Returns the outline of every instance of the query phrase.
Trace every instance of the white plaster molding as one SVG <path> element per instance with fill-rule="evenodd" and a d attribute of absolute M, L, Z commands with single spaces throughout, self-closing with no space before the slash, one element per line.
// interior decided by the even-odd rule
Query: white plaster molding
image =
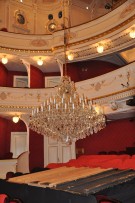
<path fill-rule="evenodd" d="M 25 123 L 27 131 L 27 135 L 26 146 L 26 150 L 29 151 L 29 114 L 22 114 L 20 117 L 21 120 Z"/>
<path fill-rule="evenodd" d="M 81 95 L 85 94 L 84 95 L 88 97 L 86 98 L 93 99 L 93 102 L 99 104 L 104 105 L 108 104 L 113 101 L 121 99 L 127 97 L 135 95 L 135 62 L 124 67 L 108 73 L 94 78 L 76 83 L 76 87 L 79 94 Z M 0 87 L 0 111 L 3 112 L 8 112 L 9 110 L 12 112 L 20 112 L 26 114 L 30 114 L 33 107 L 38 106 L 44 101 L 45 97 L 51 96 L 51 94 L 54 95 L 57 89 L 58 88 L 52 88 L 34 89 L 20 88 L 16 88 Z M 129 87 L 124 87 L 120 84 L 127 84 L 127 80 L 129 83 Z"/>
<path fill-rule="evenodd" d="M 135 88 L 135 79 L 134 81 L 135 75 L 135 62 L 126 66 L 100 76 L 90 79 L 76 83 L 76 86 L 79 92 L 79 93 L 83 94 L 89 98 L 93 98 L 106 97 L 106 95 L 114 94 L 118 92 L 120 92 L 133 88 Z M 130 90 L 129 93 L 121 93 L 123 96 L 127 94 L 131 94 L 135 91 L 134 90 Z M 128 81 L 129 85 L 127 89 L 125 86 L 124 88 L 122 84 L 127 84 Z M 102 99 L 101 99 L 99 100 L 104 100 Z"/>
<path fill-rule="evenodd" d="M 22 62 L 25 66 L 28 74 L 28 87 L 30 87 L 30 63 L 29 63 L 23 59 L 22 58 Z"/>

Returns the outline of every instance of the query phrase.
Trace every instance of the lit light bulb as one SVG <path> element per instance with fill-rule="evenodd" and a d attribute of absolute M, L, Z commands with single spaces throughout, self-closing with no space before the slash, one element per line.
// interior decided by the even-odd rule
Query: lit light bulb
<path fill-rule="evenodd" d="M 103 108 L 102 110 L 101 106 L 96 105 L 95 108 L 96 113 L 99 115 L 99 114 L 103 114 Z"/>
<path fill-rule="evenodd" d="M 130 31 L 129 35 L 131 38 L 135 38 L 135 28 L 134 28 Z"/>
<path fill-rule="evenodd" d="M 37 62 L 38 65 L 41 66 L 43 65 L 43 60 L 40 58 L 42 57 L 40 57 Z"/>
<path fill-rule="evenodd" d="M 69 53 L 68 56 L 68 60 L 72 61 L 74 58 L 74 54 L 73 53 Z"/>
<path fill-rule="evenodd" d="M 2 63 L 5 64 L 7 64 L 8 60 L 8 59 L 5 55 L 2 59 Z"/>
<path fill-rule="evenodd" d="M 103 53 L 104 49 L 103 45 L 100 44 L 97 48 L 97 52 L 99 53 Z"/>
<path fill-rule="evenodd" d="M 14 123 L 18 123 L 19 119 L 19 117 L 18 116 L 14 116 L 12 119 Z"/>

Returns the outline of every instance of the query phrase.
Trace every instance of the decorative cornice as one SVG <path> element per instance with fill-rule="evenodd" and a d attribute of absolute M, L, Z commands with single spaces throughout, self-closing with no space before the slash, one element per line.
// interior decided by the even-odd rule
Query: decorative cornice
<path fill-rule="evenodd" d="M 77 60 L 89 57 L 97 55 L 96 48 L 97 45 L 94 43 L 98 43 L 101 39 L 108 40 L 108 37 L 111 42 L 112 43 L 108 45 L 110 46 L 105 47 L 105 51 L 111 50 L 109 51 L 112 52 L 114 51 L 117 47 L 118 49 L 122 47 L 121 43 L 119 43 L 119 39 L 123 39 L 124 48 L 126 48 L 126 43 L 129 43 L 133 41 L 133 39 L 127 39 L 127 33 L 125 34 L 126 29 L 128 29 L 133 23 L 134 25 L 135 18 L 135 14 L 132 15 L 132 13 L 128 12 L 127 19 L 125 20 L 121 18 L 120 17 L 121 10 L 119 8 L 113 11 L 107 14 L 108 15 L 110 24 L 109 29 L 107 29 L 107 26 L 103 28 L 104 32 L 102 32 L 102 29 L 97 29 L 100 23 L 102 27 L 103 20 L 96 19 L 93 24 L 93 22 L 92 21 L 83 25 L 75 27 L 70 30 L 72 34 L 71 43 L 69 40 L 68 48 L 73 49 L 74 54 L 76 55 L 75 60 Z M 6 33 L 0 32 L 1 36 L 1 44 L 0 49 L 2 52 L 17 53 L 20 55 L 23 54 L 39 55 L 43 54 L 50 55 L 56 54 L 54 56 L 59 58 L 59 54 L 62 58 L 62 53 L 64 49 L 64 45 L 62 43 L 61 36 L 63 36 L 63 32 L 62 31 L 58 31 L 52 35 L 19 35 L 11 33 Z M 16 48 L 12 47 L 15 46 L 11 43 L 11 46 L 7 47 L 7 46 L 2 44 L 6 44 L 7 43 L 2 40 L 2 36 L 4 40 L 4 38 L 9 38 L 9 42 L 11 38 L 18 41 L 14 44 L 18 44 Z M 125 8 L 132 3 L 126 3 L 122 5 L 123 10 Z M 94 33 L 90 31 L 92 29 L 91 28 L 95 30 L 97 34 L 93 36 Z M 114 12 L 116 12 L 116 17 L 114 21 L 114 15 L 110 14 Z M 21 48 L 26 44 L 26 47 L 30 47 L 29 49 L 25 48 Z M 32 42 L 36 43 L 36 47 L 33 47 L 33 43 Z M 53 45 L 52 42 L 56 42 L 57 44 L 53 43 Z M 105 19 L 105 16 L 103 16 L 103 19 Z M 89 30 L 86 33 L 85 30 Z M 83 33 L 83 29 L 84 31 L 84 36 Z M 39 44 L 41 45 L 39 48 Z M 129 19 L 128 17 L 129 14 Z M 25 41 L 26 43 L 23 42 Z"/>
<path fill-rule="evenodd" d="M 14 105 L 16 106 L 12 105 L 0 105 L 0 108 L 3 108 L 1 109 L 6 108 L 19 109 L 19 110 L 22 109 L 31 109 L 35 107 L 31 106 L 23 106 L 17 105 L 19 106 Z"/>
<path fill-rule="evenodd" d="M 27 49 L 12 48 L 8 47 L 0 46 L 0 49 L 3 51 L 10 51 L 24 53 L 38 54 L 42 54 L 46 53 L 49 54 L 47 53 L 52 53 L 52 49 L 41 50 Z"/>
<path fill-rule="evenodd" d="M 106 31 L 99 34 L 83 40 L 78 41 L 71 43 L 69 42 L 67 46 L 68 47 L 70 47 L 83 44 L 89 42 L 96 40 L 105 36 L 117 30 L 118 30 L 123 27 L 127 24 L 133 21 L 134 19 L 135 21 L 135 15 L 133 15 L 133 16 L 123 22 L 116 26 Z M 62 49 L 64 47 L 62 46 L 55 46 L 54 50 Z"/>
<path fill-rule="evenodd" d="M 109 94 L 104 95 L 99 97 L 92 98 L 92 101 L 95 103 L 105 103 L 103 104 L 110 102 L 108 101 L 112 101 L 115 100 L 113 101 L 120 99 L 128 97 L 135 95 L 135 87 L 131 87 L 133 88 L 129 88 L 125 90 L 123 90 Z"/>
<path fill-rule="evenodd" d="M 133 21 L 134 19 L 135 21 L 135 15 L 134 15 L 128 19 L 120 24 L 106 31 L 92 37 L 72 43 L 69 42 L 68 46 L 67 44 L 67 48 L 69 47 L 71 48 L 73 46 L 79 45 L 96 40 L 105 36 L 121 28 L 127 24 Z M 0 46 L 0 49 L 4 51 L 8 51 L 19 52 L 39 54 L 39 53 L 42 54 L 47 53 L 51 53 L 57 50 L 65 48 L 64 47 L 64 45 L 60 45 L 62 46 L 56 46 L 52 48 L 54 49 L 44 49 L 40 50 L 32 49 L 23 49 L 15 48 Z M 118 40 L 119 39 L 115 39 L 114 41 Z M 130 40 L 132 40 L 131 38 Z"/>

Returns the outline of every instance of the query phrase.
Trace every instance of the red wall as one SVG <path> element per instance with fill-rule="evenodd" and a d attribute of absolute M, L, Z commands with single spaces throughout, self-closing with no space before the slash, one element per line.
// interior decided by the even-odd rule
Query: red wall
<path fill-rule="evenodd" d="M 44 167 L 44 143 L 43 136 L 31 130 L 30 131 L 30 138 L 29 143 L 30 141 L 30 147 L 29 145 L 30 149 L 29 149 L 30 151 L 30 170 L 36 167 Z"/>
<path fill-rule="evenodd" d="M 2 158 L 6 152 L 6 143 L 7 145 L 6 141 L 7 127 L 7 120 L 5 119 L 0 117 L 0 158 Z M 7 142 L 10 142 L 8 139 Z"/>
<path fill-rule="evenodd" d="M 121 151 L 126 150 L 126 147 L 135 147 L 135 121 L 123 120 L 117 120 L 119 121 L 109 122 L 106 127 L 107 128 L 105 128 L 96 134 L 94 134 L 84 139 L 76 141 L 76 147 L 79 148 L 84 148 L 84 153 L 87 154 L 96 154 L 101 151 L 107 151 L 105 152 L 114 151 Z"/>
<path fill-rule="evenodd" d="M 94 61 L 84 61 L 80 62 L 72 63 L 67 64 L 67 75 L 69 75 L 74 82 L 76 82 L 88 79 L 93 78 L 100 75 L 116 70 L 117 68 L 121 68 L 119 66 L 112 64 L 108 62 L 100 61 L 92 60 Z"/>
<path fill-rule="evenodd" d="M 20 76 L 27 76 L 27 72 L 13 71 L 8 71 L 7 82 L 7 86 L 9 87 L 13 87 L 14 77 L 15 75 Z"/>
<path fill-rule="evenodd" d="M 0 64 L 0 86 L 3 87 L 13 87 L 13 83 L 14 75 L 27 76 L 27 72 L 13 71 L 8 71 L 5 66 L 1 63 Z"/>
<path fill-rule="evenodd" d="M 21 120 L 17 123 L 16 124 L 11 121 L 12 120 L 5 119 L 0 117 L 0 156 L 1 158 L 5 156 L 3 155 L 9 152 L 10 152 L 10 144 L 11 132 L 26 132 L 26 128 L 25 124 Z"/>
<path fill-rule="evenodd" d="M 4 155 L 9 152 L 10 152 L 10 146 L 11 136 L 11 132 L 25 132 L 27 131 L 26 126 L 22 120 L 21 122 L 21 120 L 17 123 L 12 122 L 12 120 L 5 119 L 1 117 L 0 118 L 0 158 L 4 158 Z M 44 165 L 44 154 L 43 145 L 44 141 L 43 140 L 43 136 L 36 133 L 34 131 L 30 130 L 30 141 L 29 139 L 30 147 L 29 145 L 30 151 L 30 169 L 32 169 L 35 167 L 43 167 Z"/>
<path fill-rule="evenodd" d="M 44 76 L 43 72 L 36 67 L 35 67 L 31 65 L 30 68 L 30 88 L 44 88 Z"/>
<path fill-rule="evenodd" d="M 2 87 L 6 87 L 7 85 L 7 78 L 8 72 L 4 65 L 1 63 L 0 64 L 0 86 Z"/>
<path fill-rule="evenodd" d="M 44 73 L 44 77 L 45 77 L 48 76 L 46 77 L 51 76 L 60 76 L 61 75 L 60 72 L 47 72 L 49 73 Z"/>

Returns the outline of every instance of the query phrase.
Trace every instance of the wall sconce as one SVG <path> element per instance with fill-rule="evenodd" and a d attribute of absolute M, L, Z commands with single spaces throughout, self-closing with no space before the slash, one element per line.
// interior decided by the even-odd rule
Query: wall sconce
<path fill-rule="evenodd" d="M 14 116 L 12 119 L 14 123 L 18 123 L 19 119 L 19 116 Z"/>
<path fill-rule="evenodd" d="M 7 64 L 8 60 L 9 59 L 5 56 L 7 55 L 4 55 L 1 61 L 2 61 L 3 64 Z"/>
<path fill-rule="evenodd" d="M 135 37 L 135 27 L 133 28 L 132 28 L 129 34 L 130 37 L 134 39 Z"/>
<path fill-rule="evenodd" d="M 39 57 L 38 61 L 37 59 L 37 63 L 40 67 L 41 66 L 43 65 L 43 61 L 41 57 Z"/>
<path fill-rule="evenodd" d="M 74 54 L 70 52 L 69 52 L 67 56 L 68 58 L 68 60 L 72 61 L 74 58 Z"/>
<path fill-rule="evenodd" d="M 101 44 L 99 44 L 97 48 L 97 52 L 99 53 L 103 53 L 104 49 L 103 45 Z"/>

